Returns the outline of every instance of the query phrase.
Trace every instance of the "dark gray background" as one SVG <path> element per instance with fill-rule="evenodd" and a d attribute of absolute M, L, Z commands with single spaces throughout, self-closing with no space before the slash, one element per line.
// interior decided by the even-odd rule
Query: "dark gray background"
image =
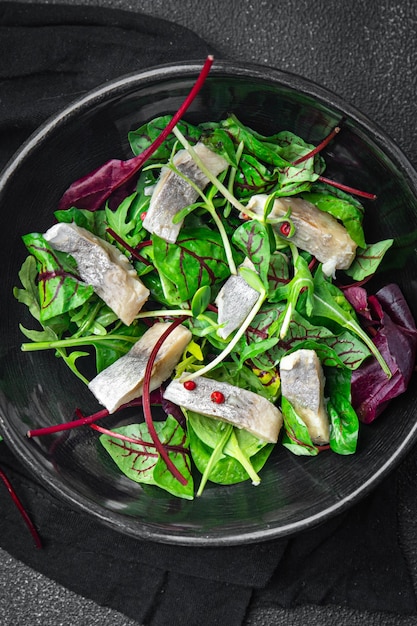
<path fill-rule="evenodd" d="M 307 77 L 334 91 L 378 123 L 399 145 L 416 167 L 417 163 L 416 131 L 417 95 L 417 4 L 414 0 L 367 2 L 359 0 L 252 0 L 49 0 L 50 4 L 71 4 L 110 7 L 145 13 L 167 19 L 192 29 L 226 57 L 269 65 Z M 72 593 L 25 566 L 0 549 L 0 626 L 132 626 L 137 623 L 116 612 L 101 607 Z M 306 606 L 291 611 L 273 610 L 253 613 L 248 619 L 248 625 L 257 626 L 273 624 L 277 626 L 326 625 L 410 626 L 416 623 L 415 618 L 383 614 L 373 614 L 337 607 L 312 607 Z M 399 511 L 401 538 L 414 582 L 417 590 L 417 499 L 415 475 L 417 454 L 414 450 L 399 469 L 400 489 L 400 507 Z"/>

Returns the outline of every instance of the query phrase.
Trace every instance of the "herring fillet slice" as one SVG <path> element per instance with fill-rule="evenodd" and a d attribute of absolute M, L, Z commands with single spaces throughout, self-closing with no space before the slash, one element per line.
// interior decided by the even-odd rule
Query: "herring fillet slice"
<path fill-rule="evenodd" d="M 157 322 L 136 342 L 129 352 L 117 360 L 91 380 L 88 386 L 99 402 L 111 413 L 115 411 L 122 405 L 141 396 L 143 389 L 143 382 L 145 371 L 149 357 L 157 341 L 170 325 L 171 323 Z M 184 350 L 191 339 L 191 332 L 181 325 L 174 329 L 164 342 L 158 352 L 153 366 L 150 387 L 151 392 L 156 389 L 172 374 L 174 368 L 180 360 Z"/>
<path fill-rule="evenodd" d="M 194 203 L 198 197 L 198 192 L 183 178 L 168 167 L 163 167 L 158 180 L 152 193 L 150 204 L 142 224 L 146 230 L 157 235 L 168 242 L 175 243 L 182 226 L 182 221 L 174 224 L 172 220 L 177 212 L 187 206 Z M 199 189 L 203 190 L 209 181 L 205 174 L 198 167 L 186 149 L 177 152 L 173 159 L 173 164 L 183 175 L 196 184 Z M 227 168 L 227 163 L 224 158 L 210 150 L 202 143 L 197 143 L 193 148 L 210 172 L 216 176 Z"/>
<path fill-rule="evenodd" d="M 291 404 L 296 412 L 306 425 L 313 443 L 320 444 L 325 444 L 329 442 L 330 431 L 329 420 L 325 407 L 324 392 L 325 379 L 320 361 L 315 351 L 308 349 L 299 349 L 281 358 L 280 365 L 281 393 Z"/>
<path fill-rule="evenodd" d="M 168 386 L 163 394 L 164 398 L 180 406 L 206 416 L 215 418 L 229 423 L 239 428 L 247 430 L 256 437 L 265 442 L 276 443 L 283 422 L 282 415 L 279 409 L 267 399 L 255 393 L 230 384 L 225 382 L 219 382 L 202 376 L 194 379 L 196 386 L 194 390 L 187 390 L 179 379 L 174 379 Z M 219 405 L 211 400 L 211 394 L 215 391 L 220 391 L 224 396 L 225 401 Z"/>
<path fill-rule="evenodd" d="M 75 259 L 81 279 L 92 286 L 94 290 L 128 327 L 149 297 L 149 291 L 140 280 L 136 272 L 127 259 L 116 247 L 85 229 L 73 223 L 64 223 L 60 222 L 51 227 L 44 235 L 45 240 L 49 242 L 54 249 L 68 253 Z"/>
<path fill-rule="evenodd" d="M 237 274 L 229 277 L 220 290 L 214 302 L 218 308 L 218 323 L 223 326 L 218 330 L 218 334 L 221 338 L 225 339 L 235 330 L 240 327 L 252 309 L 259 297 L 259 292 L 252 288 L 241 275 Z M 253 264 L 247 257 L 241 265 L 248 268 L 255 269 Z"/>
<path fill-rule="evenodd" d="M 315 256 L 323 265 L 323 273 L 329 276 L 333 276 L 336 269 L 348 269 L 356 256 L 357 244 L 352 240 L 345 227 L 331 215 L 317 208 L 314 204 L 300 198 L 283 197 L 275 199 L 272 210 L 268 217 L 274 218 L 282 217 L 291 209 L 290 218 L 295 227 L 295 233 L 290 239 L 296 246 Z M 264 194 L 257 194 L 251 198 L 246 208 L 262 216 L 268 196 Z"/>

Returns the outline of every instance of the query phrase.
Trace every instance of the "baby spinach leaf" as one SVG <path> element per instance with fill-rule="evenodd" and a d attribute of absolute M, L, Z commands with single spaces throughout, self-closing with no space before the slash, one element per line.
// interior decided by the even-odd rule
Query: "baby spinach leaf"
<path fill-rule="evenodd" d="M 198 469 L 206 479 L 219 484 L 233 484 L 244 481 L 251 477 L 255 482 L 259 480 L 257 473 L 264 465 L 272 450 L 273 445 L 262 442 L 246 431 L 238 429 L 221 421 L 192 412 L 187 410 L 187 419 L 192 457 Z M 209 473 L 205 475 L 206 467 L 209 467 Z M 214 454 L 216 462 L 211 462 Z"/>
<path fill-rule="evenodd" d="M 247 365 L 228 361 L 222 363 L 219 367 L 211 371 L 208 376 L 213 379 L 222 382 L 227 382 L 238 387 L 249 390 L 267 399 L 272 402 L 276 401 L 280 392 L 280 383 L 278 371 L 273 369 L 269 372 L 262 371 L 255 368 L 250 369 Z"/>
<path fill-rule="evenodd" d="M 363 248 L 366 246 L 362 224 L 364 211 L 362 206 L 352 202 L 344 197 L 342 198 L 332 194 L 313 192 L 308 193 L 303 193 L 302 197 L 316 206 L 322 211 L 326 212 L 342 222 L 353 241 L 359 246 Z"/>
<path fill-rule="evenodd" d="M 255 132 L 242 124 L 236 117 L 232 115 L 222 122 L 222 127 L 226 129 L 228 133 L 232 136 L 237 144 L 243 141 L 244 147 L 244 151 L 254 156 L 261 161 L 279 167 L 285 167 L 291 164 L 281 156 L 282 148 L 276 143 L 268 142 L 266 138 Z"/>
<path fill-rule="evenodd" d="M 211 291 L 210 286 L 206 285 L 199 288 L 195 293 L 192 299 L 191 305 L 191 309 L 193 317 L 197 317 L 203 313 L 206 309 L 211 299 Z"/>
<path fill-rule="evenodd" d="M 326 369 L 326 393 L 329 397 L 327 405 L 327 410 L 330 420 L 331 425 L 330 434 L 330 446 L 333 451 L 339 454 L 346 455 L 355 453 L 357 445 L 359 422 L 357 415 L 351 404 L 351 372 L 346 368 L 337 368 Z"/>
<path fill-rule="evenodd" d="M 106 334 L 106 341 L 95 340 L 95 335 L 86 336 L 86 345 L 91 345 L 95 348 L 96 367 L 97 373 L 108 367 L 119 358 L 127 353 L 132 347 L 133 343 L 143 335 L 144 331 L 143 326 L 133 324 L 128 327 L 124 325 L 119 325 Z"/>
<path fill-rule="evenodd" d="M 231 137 L 225 130 L 218 126 L 217 127 L 213 126 L 210 131 L 206 130 L 206 134 L 203 135 L 202 140 L 205 145 L 214 152 L 222 156 L 232 167 L 236 168 L 237 166 L 236 151 L 234 143 Z"/>
<path fill-rule="evenodd" d="M 128 133 L 128 139 L 132 151 L 135 156 L 139 155 L 153 143 L 161 134 L 164 129 L 172 119 L 172 114 L 155 118 L 137 129 Z M 171 153 L 176 141 L 174 136 L 171 134 L 153 154 L 150 162 L 158 161 L 165 162 L 169 160 Z M 178 125 L 181 131 L 186 137 L 189 142 L 193 144 L 197 142 L 201 135 L 201 131 L 198 127 L 184 121 L 179 121 Z"/>
<path fill-rule="evenodd" d="M 102 238 L 105 239 L 106 229 L 107 228 L 106 215 L 104 210 L 91 211 L 86 209 L 79 209 L 75 207 L 71 207 L 63 210 L 57 210 L 54 214 L 57 221 L 65 223 L 70 223 L 74 222 L 77 225 L 84 228 Z"/>

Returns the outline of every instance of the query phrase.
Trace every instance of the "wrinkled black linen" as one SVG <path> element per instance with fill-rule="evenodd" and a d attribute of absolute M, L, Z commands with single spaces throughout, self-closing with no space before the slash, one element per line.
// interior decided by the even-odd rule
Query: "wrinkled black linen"
<path fill-rule="evenodd" d="M 401 615 L 417 615 L 414 590 L 398 540 L 397 515 L 397 479 L 395 473 L 350 511 L 296 537 L 252 545 L 215 548 L 197 548 L 155 544 L 122 535 L 62 502 L 52 495 L 30 475 L 3 442 L 0 446 L 0 463 L 42 535 L 43 549 L 37 550 L 6 489 L 0 483 L 0 545 L 13 556 L 73 591 L 150 626 L 186 624 L 204 626 L 242 624 L 250 607 L 294 607 L 301 604 L 334 604 L 372 611 L 387 611 Z M 0 3 L 0 166 L 4 164 L 18 146 L 50 115 L 91 88 L 117 76 L 163 62 L 204 57 L 213 49 L 192 32 L 171 23 L 139 14 L 87 7 Z"/>

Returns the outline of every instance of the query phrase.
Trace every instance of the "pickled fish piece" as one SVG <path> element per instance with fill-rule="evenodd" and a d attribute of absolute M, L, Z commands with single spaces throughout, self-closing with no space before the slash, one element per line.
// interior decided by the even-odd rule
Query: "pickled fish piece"
<path fill-rule="evenodd" d="M 250 312 L 259 297 L 259 293 L 249 285 L 241 275 L 236 275 L 231 275 L 223 285 L 216 298 L 215 303 L 218 308 L 218 323 L 223 325 L 218 331 L 218 335 L 225 340 L 234 330 L 240 327 Z M 249 268 L 254 269 L 253 263 L 247 258 L 241 265 Z"/>
<path fill-rule="evenodd" d="M 316 257 L 323 265 L 323 273 L 328 276 L 334 276 L 336 269 L 348 269 L 356 256 L 357 244 L 352 240 L 345 227 L 331 215 L 318 209 L 314 204 L 300 198 L 276 198 L 269 217 L 274 218 L 282 217 L 291 209 L 290 218 L 295 227 L 295 233 L 290 239 L 297 247 L 308 252 Z M 246 207 L 255 213 L 263 214 L 265 204 L 268 197 L 266 194 L 259 194 L 252 197 Z"/>
<path fill-rule="evenodd" d="M 196 386 L 193 390 L 187 390 L 179 379 L 173 380 L 168 386 L 163 394 L 165 398 L 180 406 L 206 416 L 221 420 L 248 431 L 256 437 L 265 442 L 276 443 L 283 421 L 281 412 L 277 407 L 265 398 L 255 393 L 224 382 L 219 382 L 202 376 L 194 379 Z M 223 401 L 219 403 L 212 399 L 213 392 L 219 392 Z M 184 378 L 188 375 L 184 373 Z"/>
<path fill-rule="evenodd" d="M 92 285 L 93 289 L 126 325 L 130 325 L 135 317 L 149 297 L 149 291 L 140 280 L 135 270 L 124 255 L 114 246 L 74 223 L 57 223 L 44 234 L 44 238 L 49 242 L 54 249 L 68 253 L 75 259 L 81 279 L 86 283 Z"/>
<path fill-rule="evenodd" d="M 149 357 L 157 341 L 170 325 L 170 323 L 155 323 L 134 345 L 129 352 L 117 360 L 91 380 L 88 386 L 99 402 L 111 413 L 115 411 L 122 405 L 141 396 L 143 391 L 143 383 L 145 371 Z M 191 339 L 191 332 L 182 325 L 175 328 L 162 344 L 157 354 L 152 370 L 150 385 L 150 391 L 157 389 L 166 379 L 170 377 L 175 367 L 180 360 L 183 352 Z"/>
<path fill-rule="evenodd" d="M 182 226 L 183 221 L 174 224 L 172 220 L 178 211 L 194 203 L 197 199 L 199 194 L 190 183 L 168 167 L 163 167 L 158 181 L 152 193 L 150 204 L 143 222 L 144 228 L 171 243 L 175 243 Z M 184 176 L 190 180 L 201 190 L 205 188 L 209 181 L 205 174 L 198 167 L 186 149 L 176 153 L 173 159 L 173 164 Z M 210 172 L 216 176 L 227 168 L 227 163 L 224 158 L 210 150 L 203 143 L 199 143 L 194 146 L 194 150 Z"/>
<path fill-rule="evenodd" d="M 324 397 L 324 387 L 325 379 L 320 361 L 315 351 L 307 349 L 300 349 L 283 357 L 280 362 L 281 391 L 283 396 L 290 402 L 296 412 L 306 425 L 312 441 L 317 444 L 325 444 L 329 442 L 329 419 L 326 411 Z"/>

